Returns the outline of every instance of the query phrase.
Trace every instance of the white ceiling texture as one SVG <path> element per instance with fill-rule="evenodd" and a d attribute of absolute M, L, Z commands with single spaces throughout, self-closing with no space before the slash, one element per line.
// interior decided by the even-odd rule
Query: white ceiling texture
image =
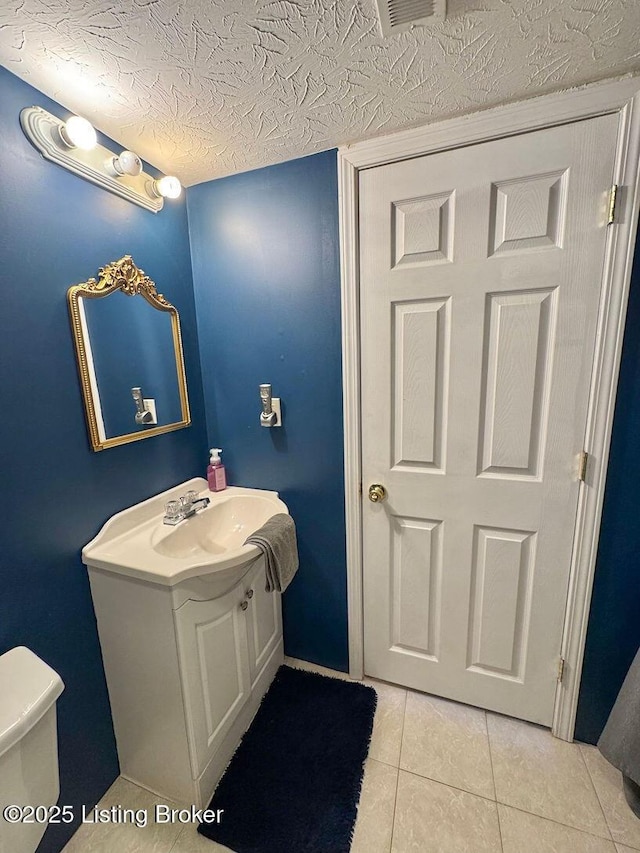
<path fill-rule="evenodd" d="M 448 0 L 448 19 L 385 39 L 381 38 L 374 0 L 3 0 L 0 9 L 0 63 L 165 172 L 177 175 L 187 185 L 316 152 L 331 147 L 492 105 L 640 70 L 640 0 Z"/>

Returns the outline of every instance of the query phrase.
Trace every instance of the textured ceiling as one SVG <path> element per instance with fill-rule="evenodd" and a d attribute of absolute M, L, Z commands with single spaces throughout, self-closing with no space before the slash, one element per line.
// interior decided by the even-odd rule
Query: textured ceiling
<path fill-rule="evenodd" d="M 374 0 L 2 0 L 0 11 L 0 62 L 8 69 L 75 112 L 164 171 L 178 175 L 186 185 L 320 151 L 330 147 L 490 105 L 640 69 L 640 2 L 636 0 L 449 0 L 449 19 L 383 40 L 379 34 Z"/>

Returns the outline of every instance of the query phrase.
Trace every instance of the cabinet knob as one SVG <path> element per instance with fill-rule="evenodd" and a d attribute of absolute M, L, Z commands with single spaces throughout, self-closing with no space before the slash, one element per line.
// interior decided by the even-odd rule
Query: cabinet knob
<path fill-rule="evenodd" d="M 244 599 L 240 604 L 240 606 L 241 610 L 246 611 L 249 605 L 249 604 L 248 600 Z"/>
<path fill-rule="evenodd" d="M 254 595 L 254 591 L 253 589 L 249 589 L 246 593 L 246 598 L 250 600 L 253 596 Z"/>

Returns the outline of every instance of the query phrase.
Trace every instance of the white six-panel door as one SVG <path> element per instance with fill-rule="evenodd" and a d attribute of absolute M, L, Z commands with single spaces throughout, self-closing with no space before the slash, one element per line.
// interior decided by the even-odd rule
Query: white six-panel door
<path fill-rule="evenodd" d="M 359 178 L 361 312 L 365 671 L 370 675 L 546 725 L 551 723 L 579 487 L 577 464 L 583 444 L 603 270 L 608 195 L 612 181 L 618 121 L 610 115 L 362 171 Z M 381 503 L 368 502 L 368 486 L 382 483 L 389 496 Z"/>

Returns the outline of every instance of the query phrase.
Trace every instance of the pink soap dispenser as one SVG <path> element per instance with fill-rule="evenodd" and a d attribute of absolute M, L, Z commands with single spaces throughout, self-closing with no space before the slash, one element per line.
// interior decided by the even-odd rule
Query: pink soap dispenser
<path fill-rule="evenodd" d="M 224 465 L 222 463 L 219 454 L 223 451 L 219 448 L 212 448 L 210 451 L 210 463 L 207 469 L 207 477 L 209 489 L 214 492 L 218 492 L 227 488 L 226 473 Z"/>

